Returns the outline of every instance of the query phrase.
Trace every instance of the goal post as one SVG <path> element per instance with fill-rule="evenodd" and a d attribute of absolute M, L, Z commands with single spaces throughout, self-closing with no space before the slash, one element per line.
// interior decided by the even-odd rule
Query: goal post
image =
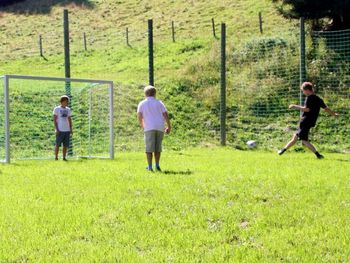
<path fill-rule="evenodd" d="M 55 134 L 53 120 L 53 108 L 59 105 L 60 96 L 67 95 L 65 89 L 67 82 L 71 86 L 70 99 L 70 105 L 72 109 L 73 130 L 74 134 L 72 138 L 73 158 L 114 158 L 114 86 L 112 81 L 74 78 L 62 78 L 42 76 L 6 75 L 0 77 L 3 87 L 0 91 L 0 159 L 7 163 L 14 159 L 50 159 L 54 157 Z"/>

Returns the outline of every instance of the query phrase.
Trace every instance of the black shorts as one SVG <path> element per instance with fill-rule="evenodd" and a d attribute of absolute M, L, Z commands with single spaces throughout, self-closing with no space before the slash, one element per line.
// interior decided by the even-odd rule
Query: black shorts
<path fill-rule="evenodd" d="M 56 137 L 56 146 L 61 146 L 62 142 L 64 147 L 69 147 L 70 137 L 70 132 L 59 132 L 59 133 Z"/>
<path fill-rule="evenodd" d="M 313 127 L 309 125 L 302 122 L 299 124 L 299 128 L 296 134 L 298 136 L 299 140 L 303 140 L 307 141 L 309 140 L 308 138 L 310 130 Z"/>

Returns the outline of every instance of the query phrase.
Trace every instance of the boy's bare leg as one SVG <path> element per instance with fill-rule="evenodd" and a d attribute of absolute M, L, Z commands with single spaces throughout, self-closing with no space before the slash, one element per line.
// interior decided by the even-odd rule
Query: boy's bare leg
<path fill-rule="evenodd" d="M 152 169 L 152 155 L 153 157 L 152 153 L 150 153 L 146 152 L 147 159 L 148 165 L 149 170 L 151 167 Z"/>
<path fill-rule="evenodd" d="M 287 150 L 296 144 L 298 140 L 298 137 L 295 133 L 293 137 L 291 140 L 291 141 L 288 142 L 284 148 L 278 151 L 278 154 L 281 155 Z"/>
<path fill-rule="evenodd" d="M 66 156 L 68 147 L 63 146 L 63 159 L 66 159 Z"/>
<path fill-rule="evenodd" d="M 160 162 L 161 152 L 155 152 L 154 154 L 155 158 L 156 168 L 158 169 L 159 168 L 160 170 Z"/>
<path fill-rule="evenodd" d="M 59 147 L 60 146 L 55 146 L 55 159 L 57 160 L 58 159 Z"/>
<path fill-rule="evenodd" d="M 288 142 L 284 148 L 287 150 L 296 144 L 298 140 L 298 137 L 295 133 L 291 141 Z"/>
<path fill-rule="evenodd" d="M 322 159 L 325 157 L 319 153 L 316 149 L 309 141 L 303 140 L 302 142 L 304 146 L 305 146 L 309 149 L 315 154 L 318 159 Z"/>
<path fill-rule="evenodd" d="M 317 151 L 315 147 L 308 141 L 304 140 L 302 140 L 303 145 L 305 146 L 314 153 L 318 152 Z"/>

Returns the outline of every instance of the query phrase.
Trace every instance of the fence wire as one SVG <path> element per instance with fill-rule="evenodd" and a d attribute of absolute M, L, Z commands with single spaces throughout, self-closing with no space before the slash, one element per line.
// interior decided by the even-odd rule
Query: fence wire
<path fill-rule="evenodd" d="M 256 140 L 262 149 L 276 149 L 281 147 L 296 129 L 299 116 L 299 112 L 287 110 L 290 103 L 299 104 L 299 64 L 300 60 L 299 33 L 292 31 L 278 35 L 265 33 L 261 35 L 258 31 L 251 36 L 242 37 L 242 33 L 232 32 L 228 35 L 227 88 L 227 138 L 229 145 L 245 149 L 247 140 Z M 175 33 L 173 42 L 171 20 L 157 20 L 154 25 L 154 37 L 155 85 L 158 89 L 158 98 L 162 100 L 168 108 L 173 124 L 173 134 L 166 137 L 164 144 L 165 148 L 179 149 L 190 146 L 218 144 L 220 132 L 219 113 L 220 106 L 219 95 L 219 83 L 220 47 L 217 39 L 220 34 L 218 23 L 214 24 L 216 39 L 213 34 L 212 20 L 196 23 L 174 21 Z M 141 28 L 126 27 L 122 28 L 92 28 L 85 30 L 73 21 L 78 18 L 71 17 L 70 33 L 71 65 L 72 76 L 114 80 L 116 84 L 115 104 L 116 150 L 139 150 L 143 148 L 143 135 L 137 123 L 136 113 L 137 103 L 143 99 L 143 88 L 148 82 L 148 40 L 147 23 Z M 331 107 L 342 114 L 342 118 L 331 120 L 323 113 L 312 138 L 328 150 L 349 151 L 350 147 L 346 142 L 349 113 L 349 65 L 350 51 L 349 30 L 335 32 L 313 32 L 308 41 L 307 52 L 307 79 L 317 84 L 317 91 Z M 36 65 L 39 71 L 61 76 L 64 72 L 63 59 L 63 32 L 59 28 L 56 32 L 49 32 L 41 34 L 42 40 L 43 57 L 40 57 L 39 35 L 32 34 L 29 41 L 22 47 L 11 41 L 12 35 L 0 40 L 0 59 L 9 60 L 32 58 L 43 60 Z M 84 101 L 89 96 L 86 90 L 79 95 Z M 103 114 L 105 110 L 102 105 L 96 104 Z"/>

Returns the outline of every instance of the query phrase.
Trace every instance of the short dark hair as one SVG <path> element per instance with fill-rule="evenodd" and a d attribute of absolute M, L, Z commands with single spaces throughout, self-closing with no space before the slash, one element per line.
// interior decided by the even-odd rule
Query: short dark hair
<path fill-rule="evenodd" d="M 69 101 L 69 97 L 65 95 L 63 96 L 61 96 L 60 100 L 61 104 L 63 101 Z"/>
<path fill-rule="evenodd" d="M 304 82 L 301 86 L 302 89 L 305 90 L 313 91 L 313 84 L 310 82 Z"/>

